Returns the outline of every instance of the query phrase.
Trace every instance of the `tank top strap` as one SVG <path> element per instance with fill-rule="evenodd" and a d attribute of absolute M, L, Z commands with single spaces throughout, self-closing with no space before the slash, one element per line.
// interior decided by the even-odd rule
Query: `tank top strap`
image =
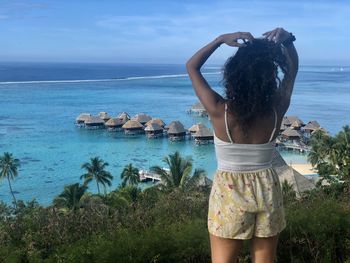
<path fill-rule="evenodd" d="M 233 141 L 230 134 L 227 122 L 227 103 L 225 103 L 225 126 L 227 135 L 229 138 L 231 143 L 233 143 Z"/>
<path fill-rule="evenodd" d="M 270 137 L 269 141 L 270 143 L 274 135 L 276 130 L 277 120 L 277 114 L 275 108 L 273 108 L 275 118 L 274 121 L 274 128 L 272 132 Z"/>

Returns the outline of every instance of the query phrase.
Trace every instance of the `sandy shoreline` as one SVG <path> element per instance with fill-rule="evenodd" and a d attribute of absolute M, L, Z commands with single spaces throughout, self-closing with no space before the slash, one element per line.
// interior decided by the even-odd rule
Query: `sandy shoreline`
<path fill-rule="evenodd" d="M 311 164 L 290 164 L 291 167 L 301 174 L 304 175 L 316 174 L 317 172 L 312 166 Z"/>

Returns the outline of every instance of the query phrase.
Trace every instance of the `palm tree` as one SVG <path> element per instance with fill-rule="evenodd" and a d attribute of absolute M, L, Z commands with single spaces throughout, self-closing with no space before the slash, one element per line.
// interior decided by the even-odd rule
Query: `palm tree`
<path fill-rule="evenodd" d="M 124 187 L 128 184 L 137 186 L 140 181 L 139 174 L 139 170 L 130 163 L 131 164 L 126 165 L 123 170 L 121 174 L 122 183 L 122 187 Z"/>
<path fill-rule="evenodd" d="M 311 150 L 308 155 L 308 159 L 312 165 L 316 166 L 318 173 L 323 177 L 329 177 L 329 175 L 338 175 L 342 179 L 350 178 L 350 130 L 349 126 L 344 126 L 342 131 L 333 137 L 326 135 L 321 131 L 316 131 L 311 137 L 310 146 L 311 144 Z"/>
<path fill-rule="evenodd" d="M 12 180 L 18 175 L 18 171 L 17 170 L 20 165 L 20 163 L 18 159 L 13 158 L 12 154 L 8 152 L 5 152 L 3 156 L 0 157 L 0 179 L 7 178 L 11 194 L 12 194 L 13 200 L 15 207 L 17 207 L 17 202 L 12 188 L 11 181 Z"/>
<path fill-rule="evenodd" d="M 77 183 L 65 186 L 63 192 L 54 199 L 54 204 L 62 207 L 66 207 L 70 209 L 71 210 L 75 210 L 79 207 L 80 201 L 82 197 L 88 188 L 86 184 L 81 185 L 78 183 Z"/>
<path fill-rule="evenodd" d="M 169 168 L 169 172 L 158 166 L 151 166 L 150 170 L 160 175 L 162 180 L 165 184 L 167 189 L 181 188 L 179 189 L 187 190 L 196 186 L 200 178 L 201 178 L 205 175 L 205 171 L 201 169 L 195 169 L 194 174 L 190 176 L 192 169 L 192 158 L 190 157 L 182 158 L 177 150 L 174 154 L 169 154 L 169 156 L 164 157 L 163 162 L 165 162 Z"/>
<path fill-rule="evenodd" d="M 96 181 L 98 192 L 99 195 L 100 193 L 99 183 L 103 185 L 105 192 L 106 190 L 106 185 L 111 186 L 113 177 L 110 172 L 106 171 L 105 169 L 109 164 L 98 157 L 93 157 L 95 158 L 90 158 L 90 163 L 85 163 L 80 167 L 88 172 L 80 176 L 80 179 L 84 179 L 84 184 L 88 185 L 87 184 L 94 180 Z"/>

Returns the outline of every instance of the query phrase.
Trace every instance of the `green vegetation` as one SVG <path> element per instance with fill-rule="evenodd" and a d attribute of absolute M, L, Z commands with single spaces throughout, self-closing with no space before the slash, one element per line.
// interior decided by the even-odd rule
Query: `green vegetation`
<path fill-rule="evenodd" d="M 196 183 L 203 171 L 195 172 L 190 176 L 192 169 L 192 159 L 182 157 L 176 152 L 163 159 L 169 167 L 169 172 L 156 166 L 152 170 L 160 172 L 166 183 L 166 187 L 154 186 L 141 190 L 134 179 L 136 172 L 135 167 L 128 165 L 121 176 L 126 182 L 105 195 L 87 193 L 87 183 L 68 185 L 49 207 L 42 207 L 36 201 L 26 202 L 18 201 L 15 208 L 0 202 L 0 262 L 131 262 L 211 262 L 209 236 L 207 229 L 207 214 L 210 186 L 198 187 Z M 296 199 L 292 186 L 284 181 L 282 185 L 287 223 L 287 227 L 280 235 L 277 257 L 277 262 L 350 262 L 350 189 L 349 174 L 339 169 L 339 159 L 343 160 L 341 164 L 345 171 L 349 165 L 348 158 L 349 149 L 348 130 L 344 130 L 333 138 L 315 133 L 312 139 L 313 151 L 310 155 L 316 160 L 323 177 L 328 177 L 327 170 L 339 180 L 329 181 L 329 185 L 319 185 L 314 189 L 304 193 L 300 198 Z M 250 262 L 249 243 L 245 241 L 239 262 Z M 87 174 L 96 174 L 100 176 L 106 165 L 103 161 L 97 158 L 99 164 L 95 170 L 89 168 Z M 323 148 L 333 140 L 337 142 L 327 151 Z M 82 178 L 98 178 L 90 175 Z"/>
<path fill-rule="evenodd" d="M 311 152 L 309 153 L 308 158 L 312 165 L 316 166 L 319 175 L 326 179 L 334 182 L 338 180 L 350 180 L 350 128 L 348 125 L 343 127 L 343 130 L 341 131 L 333 137 L 326 134 L 320 130 L 314 133 L 311 138 L 310 144 L 312 148 Z M 334 174 L 336 178 L 329 176 Z"/>
<path fill-rule="evenodd" d="M 13 197 L 13 202 L 16 207 L 17 203 L 12 187 L 11 182 L 18 174 L 17 170 L 20 165 L 18 159 L 13 158 L 12 154 L 7 152 L 5 152 L 0 158 L 0 179 L 7 179 L 12 197 Z"/>
<path fill-rule="evenodd" d="M 88 185 L 87 184 L 94 180 L 96 181 L 98 192 L 100 195 L 100 191 L 99 184 L 102 184 L 106 193 L 106 184 L 111 187 L 113 176 L 109 172 L 104 169 L 109 165 L 109 164 L 98 157 L 95 157 L 90 159 L 90 163 L 85 163 L 80 167 L 88 172 L 82 175 L 81 175 L 80 179 L 85 179 L 84 184 Z"/>
<path fill-rule="evenodd" d="M 126 165 L 121 174 L 122 184 L 123 187 L 127 185 L 127 184 L 132 185 L 137 185 L 140 181 L 139 174 L 139 170 L 130 163 L 131 164 Z"/>
<path fill-rule="evenodd" d="M 196 186 L 199 180 L 206 172 L 202 169 L 195 169 L 194 173 L 191 177 L 190 174 L 192 171 L 192 157 L 182 158 L 177 150 L 174 154 L 170 154 L 166 157 L 164 157 L 163 162 L 167 164 L 169 168 L 169 172 L 168 172 L 159 166 L 155 166 L 151 167 L 152 171 L 160 175 L 162 180 L 164 183 L 164 188 L 170 191 L 175 188 L 185 189 L 189 190 Z"/>

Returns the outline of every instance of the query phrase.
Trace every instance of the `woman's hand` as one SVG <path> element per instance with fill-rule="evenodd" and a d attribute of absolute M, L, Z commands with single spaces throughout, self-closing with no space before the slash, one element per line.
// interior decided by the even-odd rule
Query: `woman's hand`
<path fill-rule="evenodd" d="M 220 43 L 224 43 L 230 46 L 237 47 L 245 47 L 246 45 L 246 40 L 250 41 L 254 39 L 254 38 L 251 33 L 247 32 L 237 32 L 233 33 L 229 33 L 221 35 L 217 38 Z M 239 38 L 240 39 L 243 40 L 244 43 L 238 43 Z"/>
<path fill-rule="evenodd" d="M 290 33 L 282 28 L 279 27 L 271 31 L 269 31 L 264 33 L 263 36 L 265 36 L 268 40 L 273 41 L 276 43 L 281 43 L 290 37 Z"/>

